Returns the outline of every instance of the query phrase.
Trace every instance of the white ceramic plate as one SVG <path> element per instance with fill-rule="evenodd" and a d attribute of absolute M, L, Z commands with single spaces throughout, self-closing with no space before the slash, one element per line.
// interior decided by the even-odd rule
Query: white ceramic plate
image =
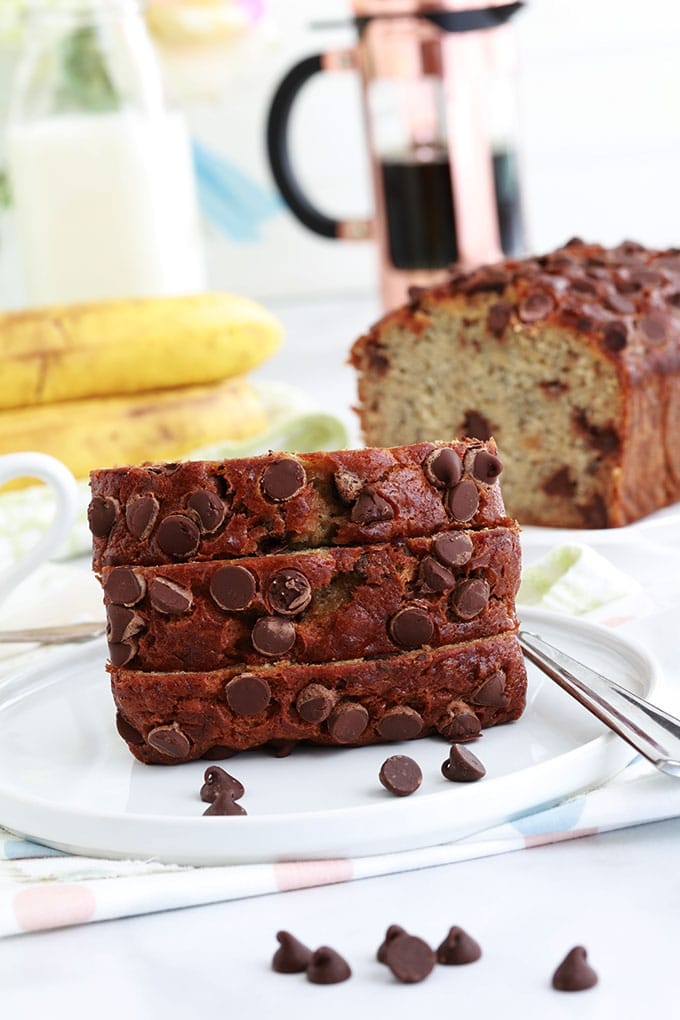
<path fill-rule="evenodd" d="M 264 752 L 247 752 L 222 764 L 245 784 L 246 817 L 202 817 L 205 806 L 198 797 L 206 761 L 173 767 L 144 766 L 134 761 L 115 731 L 113 706 L 104 669 L 105 649 L 100 642 L 43 658 L 42 663 L 0 685 L 0 824 L 21 835 L 67 851 L 95 856 L 152 858 L 175 863 L 209 864 L 354 856 L 406 850 L 448 842 L 550 804 L 613 775 L 630 761 L 635 753 L 531 665 L 528 707 L 520 722 L 486 731 L 473 747 L 487 768 L 487 777 L 474 784 L 452 784 L 441 777 L 440 767 L 449 747 L 440 738 L 357 749 L 298 748 L 286 759 L 277 759 Z M 657 668 L 648 654 L 618 634 L 581 621 L 525 610 L 522 625 L 646 698 L 657 680 Z M 380 786 L 377 776 L 382 760 L 394 753 L 408 753 L 420 763 L 425 778 L 418 793 L 395 799 Z"/>

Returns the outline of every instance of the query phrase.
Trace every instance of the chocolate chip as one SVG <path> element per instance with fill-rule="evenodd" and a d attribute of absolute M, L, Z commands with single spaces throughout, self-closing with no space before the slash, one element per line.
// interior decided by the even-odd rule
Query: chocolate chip
<path fill-rule="evenodd" d="M 201 532 L 208 534 L 214 533 L 222 524 L 226 516 L 226 508 L 224 503 L 215 493 L 208 490 L 196 490 L 187 498 L 187 507 L 197 515 Z"/>
<path fill-rule="evenodd" d="M 201 756 L 202 759 L 211 761 L 228 759 L 238 754 L 238 749 L 233 748 L 223 745 L 214 745 Z"/>
<path fill-rule="evenodd" d="M 513 305 L 505 301 L 498 301 L 491 305 L 488 310 L 486 322 L 486 329 L 493 335 L 500 338 L 504 332 L 509 322 L 514 309 Z"/>
<path fill-rule="evenodd" d="M 87 514 L 90 531 L 95 538 L 106 538 L 109 534 L 118 514 L 119 505 L 117 501 L 110 497 L 95 496 L 89 504 Z"/>
<path fill-rule="evenodd" d="M 377 730 L 382 739 L 394 741 L 413 739 L 419 736 L 423 728 L 423 720 L 420 714 L 409 706 L 402 706 L 388 710 L 377 724 Z"/>
<path fill-rule="evenodd" d="M 478 411 L 474 410 L 469 410 L 465 412 L 461 430 L 461 434 L 468 437 L 475 438 L 485 441 L 491 438 L 494 430 L 489 421 L 485 416 Z"/>
<path fill-rule="evenodd" d="M 242 783 L 219 766 L 210 766 L 204 772 L 204 782 L 200 792 L 200 800 L 211 804 L 221 792 L 226 793 L 234 800 L 238 800 L 243 796 L 245 791 Z"/>
<path fill-rule="evenodd" d="M 336 699 L 334 693 L 329 689 L 318 684 L 310 684 L 299 692 L 296 701 L 296 710 L 303 720 L 310 723 L 319 723 L 327 719 L 333 708 Z"/>
<path fill-rule="evenodd" d="M 452 742 L 464 742 L 479 738 L 481 731 L 481 722 L 475 713 L 462 701 L 454 701 L 447 708 L 447 715 L 437 723 L 438 732 Z"/>
<path fill-rule="evenodd" d="M 467 522 L 473 518 L 479 508 L 479 494 L 475 482 L 470 479 L 465 479 L 447 491 L 445 502 L 447 510 L 454 519 L 459 522 Z"/>
<path fill-rule="evenodd" d="M 135 745 L 140 745 L 144 743 L 144 739 L 141 733 L 135 728 L 118 712 L 116 715 L 116 727 L 119 734 L 127 743 Z"/>
<path fill-rule="evenodd" d="M 389 625 L 390 636 L 395 643 L 407 649 L 413 649 L 429 643 L 434 635 L 434 625 L 426 609 L 415 606 L 409 606 L 399 611 L 392 618 Z"/>
<path fill-rule="evenodd" d="M 108 643 L 109 658 L 111 665 L 117 668 L 125 667 L 137 654 L 137 642 L 133 639 L 118 643 L 112 642 Z"/>
<path fill-rule="evenodd" d="M 547 479 L 542 483 L 541 488 L 543 492 L 550 496 L 556 496 L 572 498 L 577 488 L 577 483 L 572 477 L 570 467 L 564 466 L 556 471 Z"/>
<path fill-rule="evenodd" d="M 283 458 L 273 462 L 266 467 L 262 475 L 262 490 L 269 499 L 276 502 L 284 502 L 295 496 L 306 485 L 306 473 L 301 463 L 293 458 Z"/>
<path fill-rule="evenodd" d="M 643 268 L 633 270 L 630 274 L 630 279 L 641 286 L 650 288 L 657 287 L 666 282 L 666 278 L 660 273 L 653 269 Z"/>
<path fill-rule="evenodd" d="M 339 496 L 343 503 L 347 505 L 353 504 L 359 495 L 364 484 L 362 480 L 343 466 L 342 466 L 335 472 L 334 479 L 336 488 Z"/>
<path fill-rule="evenodd" d="M 350 515 L 352 522 L 361 525 L 368 525 L 378 522 L 394 519 L 394 511 L 390 503 L 378 494 L 369 486 L 365 486 L 358 496 Z"/>
<path fill-rule="evenodd" d="M 408 756 L 400 755 L 394 755 L 385 760 L 380 768 L 379 779 L 383 787 L 391 793 L 397 796 L 407 796 L 415 792 L 420 786 L 422 782 L 422 772 L 418 764 Z"/>
<path fill-rule="evenodd" d="M 408 934 L 400 934 L 389 941 L 385 950 L 385 962 L 397 979 L 404 983 L 416 983 L 425 979 L 432 971 L 436 962 L 436 955 L 429 945 L 422 939 Z"/>
<path fill-rule="evenodd" d="M 448 532 L 437 535 L 432 542 L 432 550 L 440 561 L 447 566 L 463 566 L 470 560 L 474 547 L 472 539 L 465 532 Z"/>
<path fill-rule="evenodd" d="M 395 924 L 389 926 L 386 931 L 385 937 L 382 943 L 378 949 L 376 955 L 378 962 L 384 963 L 386 962 L 385 957 L 387 946 L 393 939 L 399 935 L 403 935 L 408 934 L 404 928 Z"/>
<path fill-rule="evenodd" d="M 495 672 L 482 683 L 473 694 L 470 699 L 477 705 L 488 707 L 505 707 L 507 703 L 507 698 L 505 692 L 505 674 L 500 670 Z"/>
<path fill-rule="evenodd" d="M 310 604 L 312 597 L 312 588 L 307 578 L 301 571 L 291 568 L 285 568 L 277 572 L 270 577 L 266 594 L 266 600 L 271 611 L 283 615 L 295 615 L 301 613 Z"/>
<path fill-rule="evenodd" d="M 267 616 L 257 620 L 251 635 L 251 640 L 254 648 L 261 654 L 267 656 L 278 656 L 284 654 L 292 649 L 296 640 L 296 633 L 294 625 L 290 620 L 277 616 Z"/>
<path fill-rule="evenodd" d="M 441 770 L 445 779 L 454 782 L 473 782 L 482 778 L 486 773 L 486 769 L 478 758 L 466 747 L 456 743 L 451 747 L 448 759 L 442 763 Z"/>
<path fill-rule="evenodd" d="M 275 758 L 284 758 L 289 756 L 297 745 L 297 741 L 291 740 L 275 739 L 268 742 L 266 746 L 267 748 Z"/>
<path fill-rule="evenodd" d="M 605 297 L 604 302 L 605 307 L 619 315 L 624 315 L 633 314 L 636 309 L 636 304 L 617 292 L 613 292 Z"/>
<path fill-rule="evenodd" d="M 552 981 L 552 987 L 561 991 L 575 991 L 586 990 L 595 986 L 598 981 L 598 977 L 587 961 L 587 954 L 585 948 L 581 946 L 576 946 L 569 952 L 553 974 Z"/>
<path fill-rule="evenodd" d="M 446 447 L 433 450 L 423 462 L 423 471 L 428 480 L 434 485 L 441 488 L 447 488 L 457 483 L 462 475 L 463 468 L 461 459 L 453 449 Z"/>
<path fill-rule="evenodd" d="M 159 512 L 159 503 L 155 496 L 148 494 L 134 497 L 128 501 L 125 511 L 126 521 L 128 529 L 135 538 L 141 541 L 147 538 L 153 528 Z"/>
<path fill-rule="evenodd" d="M 193 596 L 190 590 L 186 589 L 164 577 L 155 577 L 149 587 L 149 597 L 152 607 L 157 611 L 167 615 L 180 615 L 189 611 L 193 603 Z"/>
<path fill-rule="evenodd" d="M 165 518 L 159 526 L 156 537 L 159 546 L 164 553 L 178 559 L 185 558 L 193 554 L 198 549 L 200 542 L 200 532 L 194 521 L 184 515 L 172 514 Z"/>
<path fill-rule="evenodd" d="M 227 791 L 220 791 L 215 799 L 203 813 L 204 816 L 222 816 L 247 815 L 246 810 L 232 798 Z"/>
<path fill-rule="evenodd" d="M 475 478 L 485 484 L 493 484 L 503 471 L 503 465 L 500 458 L 483 450 L 475 455 L 472 469 L 472 473 Z"/>
<path fill-rule="evenodd" d="M 518 309 L 519 318 L 526 323 L 532 323 L 545 318 L 555 309 L 555 301 L 551 294 L 544 291 L 537 290 L 529 293 L 520 303 Z"/>
<path fill-rule="evenodd" d="M 210 595 L 220 608 L 232 612 L 245 610 L 251 603 L 256 593 L 257 587 L 256 579 L 252 572 L 243 566 L 235 565 L 229 565 L 218 569 L 211 579 L 210 584 Z"/>
<path fill-rule="evenodd" d="M 271 690 L 269 684 L 264 678 L 248 673 L 233 677 L 225 686 L 225 695 L 230 708 L 239 716 L 252 716 L 261 713 L 269 704 L 271 700 Z"/>
<path fill-rule="evenodd" d="M 322 946 L 313 953 L 306 969 L 307 980 L 316 984 L 336 984 L 351 978 L 351 969 L 345 960 L 334 950 L 326 946 Z"/>
<path fill-rule="evenodd" d="M 103 584 L 104 592 L 112 603 L 128 607 L 135 605 L 143 599 L 146 589 L 146 582 L 144 577 L 127 567 L 113 567 L 106 577 Z"/>
<path fill-rule="evenodd" d="M 667 296 L 666 300 L 668 304 L 675 308 L 680 308 L 680 291 L 679 291 Z"/>
<path fill-rule="evenodd" d="M 287 931 L 279 931 L 276 935 L 279 946 L 272 959 L 272 969 L 278 973 L 288 974 L 305 972 L 311 960 L 313 954 L 311 950 Z"/>
<path fill-rule="evenodd" d="M 446 937 L 437 949 L 437 962 L 444 965 L 465 965 L 479 960 L 482 954 L 479 944 L 459 926 L 452 926 Z"/>
<path fill-rule="evenodd" d="M 587 279 L 582 279 L 578 277 L 570 280 L 570 289 L 576 293 L 594 297 L 597 296 L 598 292 L 596 285 Z"/>
<path fill-rule="evenodd" d="M 147 742 L 150 746 L 169 757 L 178 758 L 186 757 L 190 751 L 190 741 L 176 723 L 171 725 L 159 726 L 151 730 L 147 736 Z"/>
<path fill-rule="evenodd" d="M 484 610 L 489 600 L 491 590 L 489 585 L 483 578 L 468 578 L 458 584 L 450 599 L 451 607 L 459 618 L 465 620 L 472 619 Z"/>
<path fill-rule="evenodd" d="M 449 569 L 432 557 L 425 557 L 421 563 L 419 573 L 419 580 L 421 584 L 430 591 L 435 592 L 441 592 L 452 588 L 455 584 L 455 578 Z"/>
<path fill-rule="evenodd" d="M 328 722 L 328 729 L 331 736 L 337 743 L 344 744 L 352 743 L 358 739 L 367 727 L 369 718 L 367 710 L 360 704 L 352 702 L 342 702 L 334 708 Z"/>
<path fill-rule="evenodd" d="M 114 604 L 106 606 L 107 623 L 106 636 L 108 641 L 114 643 L 125 642 L 139 633 L 144 627 L 144 619 L 132 609 Z"/>
<path fill-rule="evenodd" d="M 648 315 L 640 318 L 637 324 L 640 331 L 650 343 L 659 343 L 665 340 L 667 332 L 667 324 L 665 319 L 660 316 Z"/>

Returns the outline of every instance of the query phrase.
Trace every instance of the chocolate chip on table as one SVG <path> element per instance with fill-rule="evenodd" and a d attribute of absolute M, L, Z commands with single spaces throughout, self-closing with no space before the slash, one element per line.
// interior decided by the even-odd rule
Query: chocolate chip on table
<path fill-rule="evenodd" d="M 479 960 L 482 954 L 479 944 L 459 926 L 454 926 L 449 929 L 447 936 L 439 946 L 436 953 L 438 963 L 445 965 L 465 965 Z"/>
<path fill-rule="evenodd" d="M 445 779 L 454 782 L 473 782 L 482 778 L 486 773 L 486 769 L 478 758 L 467 748 L 455 743 L 450 749 L 449 758 L 442 763 L 441 770 Z"/>
<path fill-rule="evenodd" d="M 190 590 L 184 588 L 169 579 L 161 577 L 155 577 L 149 586 L 149 599 L 152 606 L 155 610 L 167 615 L 182 615 L 191 609 L 193 602 L 193 596 Z"/>
<path fill-rule="evenodd" d="M 260 654 L 273 657 L 284 654 L 292 649 L 296 640 L 296 632 L 293 623 L 288 619 L 278 616 L 267 616 L 259 618 L 253 628 L 251 639 L 253 646 Z"/>
<path fill-rule="evenodd" d="M 398 611 L 391 619 L 389 625 L 390 636 L 395 643 L 407 649 L 414 649 L 429 643 L 434 635 L 434 625 L 427 610 L 418 606 L 408 606 Z"/>
<path fill-rule="evenodd" d="M 286 568 L 278 571 L 270 577 L 267 587 L 266 598 L 268 605 L 272 612 L 282 615 L 295 615 L 302 612 L 310 604 L 312 597 L 312 588 L 307 578 L 301 571 L 291 568 Z"/>
<path fill-rule="evenodd" d="M 159 503 L 155 496 L 148 494 L 133 497 L 128 501 L 125 510 L 126 522 L 129 532 L 137 539 L 141 541 L 147 538 L 153 528 L 159 512 Z"/>
<path fill-rule="evenodd" d="M 335 703 L 336 697 L 331 690 L 318 684 L 310 684 L 301 690 L 296 699 L 295 706 L 298 713 L 305 722 L 312 723 L 320 723 L 329 717 Z"/>
<path fill-rule="evenodd" d="M 275 972 L 284 974 L 301 973 L 305 972 L 311 960 L 313 954 L 311 950 L 297 939 L 290 933 L 284 930 L 277 932 L 276 936 L 279 946 L 272 959 L 272 968 Z"/>
<path fill-rule="evenodd" d="M 476 483 L 471 479 L 465 479 L 447 491 L 445 498 L 445 505 L 448 512 L 455 521 L 463 523 L 472 519 L 478 510 L 479 504 L 479 494 Z"/>
<path fill-rule="evenodd" d="M 373 490 L 370 486 L 365 486 L 360 492 L 352 509 L 350 516 L 352 522 L 364 526 L 379 522 L 390 520 L 394 518 L 394 510 L 390 503 Z"/>
<path fill-rule="evenodd" d="M 282 458 L 271 463 L 264 470 L 262 475 L 261 484 L 264 495 L 274 502 L 285 502 L 297 494 L 306 485 L 306 474 L 302 464 L 292 458 Z"/>
<path fill-rule="evenodd" d="M 398 934 L 388 942 L 385 951 L 385 962 L 397 979 L 404 983 L 416 983 L 425 979 L 432 971 L 436 962 L 436 955 L 430 946 L 423 940 L 416 936 L 405 934 Z"/>
<path fill-rule="evenodd" d="M 493 484 L 503 471 L 503 465 L 501 460 L 496 456 L 489 453 L 485 450 L 481 450 L 475 455 L 472 467 L 472 473 L 475 478 L 485 484 Z"/>
<path fill-rule="evenodd" d="M 552 987 L 561 991 L 578 991 L 590 989 L 598 983 L 598 977 L 587 961 L 587 954 L 585 948 L 581 946 L 576 946 L 569 952 L 553 974 L 552 981 Z"/>
<path fill-rule="evenodd" d="M 455 451 L 447 446 L 433 450 L 422 463 L 423 470 L 428 480 L 434 485 L 440 488 L 448 488 L 457 484 L 462 476 L 463 468 L 461 459 Z"/>
<path fill-rule="evenodd" d="M 199 529 L 195 522 L 185 515 L 177 514 L 171 514 L 162 521 L 157 530 L 156 539 L 161 550 L 168 555 L 178 559 L 185 558 L 193 554 L 199 547 L 201 538 Z"/>
<path fill-rule="evenodd" d="M 379 779 L 383 787 L 391 793 L 397 796 L 407 796 L 415 792 L 420 786 L 422 782 L 422 772 L 418 764 L 408 756 L 402 755 L 396 755 L 384 760 L 379 773 Z"/>
<path fill-rule="evenodd" d="M 220 793 L 226 792 L 235 800 L 241 799 L 245 791 L 242 783 L 219 766 L 210 766 L 204 772 L 204 782 L 200 792 L 200 799 L 207 803 L 212 803 Z"/>
<path fill-rule="evenodd" d="M 104 592 L 111 602 L 121 606 L 130 607 L 142 600 L 146 591 L 146 582 L 143 576 L 128 567 L 120 566 L 113 568 L 108 574 L 103 584 Z"/>
<path fill-rule="evenodd" d="M 385 937 L 377 952 L 376 957 L 379 962 L 384 963 L 386 962 L 385 957 L 387 946 L 393 939 L 399 935 L 403 935 L 408 934 L 404 928 L 395 924 L 389 926 L 386 931 Z"/>
<path fill-rule="evenodd" d="M 235 801 L 227 791 L 220 791 L 215 799 L 203 813 L 204 816 L 208 816 L 247 815 L 247 811 L 240 804 Z"/>
<path fill-rule="evenodd" d="M 452 588 L 455 584 L 456 579 L 449 569 L 432 556 L 426 556 L 421 563 L 419 573 L 419 580 L 422 586 L 432 592 L 441 592 Z"/>
<path fill-rule="evenodd" d="M 342 982 L 351 977 L 351 969 L 345 960 L 334 950 L 327 946 L 323 946 L 314 951 L 306 969 L 307 980 L 316 984 L 334 984 Z"/>
<path fill-rule="evenodd" d="M 472 619 L 484 610 L 489 601 L 491 589 L 488 583 L 482 578 L 468 578 L 458 584 L 450 599 L 450 606 L 460 619 L 467 620 Z"/>
<path fill-rule="evenodd" d="M 228 705 L 239 716 L 252 716 L 260 713 L 268 706 L 271 700 L 271 690 L 269 684 L 264 678 L 248 673 L 234 677 L 225 684 L 225 693 Z"/>
<path fill-rule="evenodd" d="M 369 718 L 367 710 L 360 704 L 352 702 L 342 702 L 334 708 L 328 722 L 328 730 L 333 739 L 339 744 L 349 744 L 358 739 L 367 727 Z"/>
<path fill-rule="evenodd" d="M 432 550 L 438 559 L 446 566 L 463 566 L 471 559 L 474 547 L 472 539 L 465 532 L 447 532 L 437 535 L 432 542 Z"/>
<path fill-rule="evenodd" d="M 470 697 L 471 701 L 480 706 L 501 708 L 507 706 L 507 697 L 505 691 L 505 674 L 500 669 L 488 677 L 483 682 Z"/>
<path fill-rule="evenodd" d="M 413 739 L 421 734 L 423 727 L 423 720 L 420 714 L 409 706 L 401 706 L 387 710 L 378 723 L 376 728 L 379 734 L 383 739 L 393 741 Z"/>
<path fill-rule="evenodd" d="M 119 503 L 113 498 L 107 497 L 95 496 L 89 504 L 87 514 L 90 531 L 95 538 L 107 538 L 118 516 Z"/>
<path fill-rule="evenodd" d="M 182 758 L 189 754 L 191 744 L 188 738 L 176 724 L 155 727 L 148 734 L 146 740 L 149 745 L 156 750 L 170 757 Z"/>
<path fill-rule="evenodd" d="M 227 611 L 233 612 L 245 610 L 251 603 L 256 593 L 257 587 L 257 580 L 251 571 L 241 565 L 228 565 L 218 569 L 212 577 L 210 583 L 210 594 L 219 607 Z"/>
<path fill-rule="evenodd" d="M 226 516 L 226 506 L 216 493 L 206 490 L 196 490 L 190 494 L 187 500 L 187 507 L 195 513 L 198 519 L 200 529 L 203 533 L 212 534 L 220 527 Z"/>

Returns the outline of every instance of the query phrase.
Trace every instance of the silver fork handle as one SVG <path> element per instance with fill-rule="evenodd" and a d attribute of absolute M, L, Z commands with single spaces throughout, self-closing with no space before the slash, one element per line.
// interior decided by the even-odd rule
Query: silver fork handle
<path fill-rule="evenodd" d="M 0 631 L 0 643 L 29 643 L 52 644 L 77 643 L 93 639 L 105 633 L 107 625 L 103 622 L 87 622 L 83 623 L 28 629 Z"/>
<path fill-rule="evenodd" d="M 527 658 L 606 725 L 630 744 L 662 772 L 680 778 L 680 720 L 672 716 L 624 688 L 612 680 L 593 670 L 552 646 L 537 635 L 521 630 L 518 639 Z"/>

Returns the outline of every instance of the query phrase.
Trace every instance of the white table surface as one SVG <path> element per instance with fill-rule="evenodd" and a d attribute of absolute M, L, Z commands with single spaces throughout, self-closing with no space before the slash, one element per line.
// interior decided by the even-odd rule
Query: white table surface
<path fill-rule="evenodd" d="M 0 940 L 0 1017 L 7 1020 L 64 1018 L 192 1020 L 197 1017 L 292 1018 L 322 1015 L 325 1020 L 384 1016 L 392 1020 L 413 1017 L 520 1020 L 561 1018 L 635 1020 L 652 1016 L 677 1017 L 677 948 L 680 938 L 679 819 L 424 871 L 16 937 Z M 349 406 L 354 399 L 354 372 L 344 364 L 349 344 L 377 315 L 372 301 L 349 301 L 274 308 L 290 329 L 286 349 L 256 374 L 293 382 L 358 430 Z M 483 959 L 469 967 L 439 968 L 422 985 L 399 985 L 374 957 L 387 925 L 396 923 L 436 945 L 454 923 L 464 927 L 482 944 Z M 312 947 L 327 943 L 345 955 L 354 970 L 352 979 L 339 986 L 311 986 L 302 975 L 281 976 L 269 969 L 277 930 L 287 928 Z M 578 994 L 557 993 L 550 988 L 550 976 L 564 954 L 575 944 L 584 944 L 601 979 L 596 989 Z M 652 645 L 665 671 L 674 671 L 676 658 L 673 627 L 657 626 L 647 634 L 643 620 L 634 627 L 634 636 Z"/>

